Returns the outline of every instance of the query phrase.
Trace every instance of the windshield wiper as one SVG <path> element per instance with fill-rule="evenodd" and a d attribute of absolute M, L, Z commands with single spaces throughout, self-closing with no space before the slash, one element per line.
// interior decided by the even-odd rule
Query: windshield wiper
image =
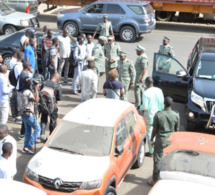
<path fill-rule="evenodd" d="M 83 154 L 78 152 L 69 150 L 64 148 L 52 146 L 49 146 L 49 148 L 58 150 L 63 151 L 64 151 L 74 154 L 83 155 Z"/>

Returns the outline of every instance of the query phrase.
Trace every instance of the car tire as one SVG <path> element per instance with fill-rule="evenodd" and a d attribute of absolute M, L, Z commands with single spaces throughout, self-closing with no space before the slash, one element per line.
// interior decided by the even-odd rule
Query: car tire
<path fill-rule="evenodd" d="M 144 140 L 141 140 L 140 145 L 138 150 L 138 154 L 137 159 L 133 166 L 133 168 L 140 168 L 143 164 L 145 156 L 145 144 Z"/>
<path fill-rule="evenodd" d="M 7 54 L 3 56 L 3 64 L 7 66 L 7 69 L 10 69 L 10 61 L 12 58 L 12 54 Z"/>
<path fill-rule="evenodd" d="M 175 12 L 158 11 L 157 10 L 155 14 L 156 20 L 161 21 L 171 21 L 174 15 L 173 13 Z"/>
<path fill-rule="evenodd" d="M 134 28 L 130 26 L 125 26 L 121 28 L 120 33 L 120 39 L 124 42 L 134 42 L 136 39 L 136 33 Z"/>
<path fill-rule="evenodd" d="M 64 25 L 64 29 L 67 29 L 70 35 L 76 37 L 78 35 L 79 31 L 78 25 L 74 22 L 70 21 L 68 23 L 67 21 Z"/>
<path fill-rule="evenodd" d="M 10 25 L 6 25 L 4 28 L 4 33 L 5 35 L 9 35 L 15 33 L 17 30 L 14 26 Z"/>
<path fill-rule="evenodd" d="M 194 131 L 196 128 L 196 124 L 188 120 L 187 119 L 187 123 L 186 130 L 189 131 Z"/>
<path fill-rule="evenodd" d="M 105 194 L 106 195 L 117 195 L 116 189 L 114 187 L 110 186 L 109 186 Z"/>

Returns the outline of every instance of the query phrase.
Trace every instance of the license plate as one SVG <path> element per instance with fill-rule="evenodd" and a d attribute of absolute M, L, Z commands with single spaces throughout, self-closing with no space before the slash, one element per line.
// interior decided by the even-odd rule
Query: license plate
<path fill-rule="evenodd" d="M 215 123 L 215 118 L 213 118 L 213 122 Z"/>

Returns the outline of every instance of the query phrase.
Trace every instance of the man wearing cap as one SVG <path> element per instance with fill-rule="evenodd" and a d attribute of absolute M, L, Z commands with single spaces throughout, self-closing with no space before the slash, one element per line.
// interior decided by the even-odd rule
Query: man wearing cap
<path fill-rule="evenodd" d="M 81 92 L 81 102 L 83 102 L 90 99 L 96 98 L 97 89 L 98 77 L 94 72 L 95 64 L 95 57 L 92 56 L 87 58 L 88 66 L 87 64 L 88 69 L 86 71 L 82 71 L 78 77 L 76 81 L 76 85 L 77 85 L 82 89 Z"/>
<path fill-rule="evenodd" d="M 136 61 L 135 64 L 136 76 L 134 89 L 135 99 L 135 104 L 137 109 L 139 109 L 141 104 L 142 95 L 143 91 L 143 82 L 147 76 L 148 58 L 146 54 L 143 52 L 145 52 L 145 48 L 139 45 L 137 45 L 136 52 L 138 56 Z"/>
<path fill-rule="evenodd" d="M 115 41 L 114 43 L 115 39 L 113 36 L 108 36 L 108 45 L 107 43 L 104 47 L 104 54 L 106 58 L 106 64 L 105 68 L 106 76 L 106 81 L 110 80 L 109 75 L 108 77 L 108 72 L 113 69 L 116 69 L 118 65 L 117 62 L 119 60 L 119 56 L 121 49 L 119 45 Z"/>
<path fill-rule="evenodd" d="M 175 131 L 179 131 L 180 119 L 179 114 L 172 110 L 171 107 L 173 103 L 173 101 L 171 97 L 166 97 L 164 101 L 164 110 L 160 111 L 158 111 L 155 115 L 153 125 L 153 131 L 151 137 L 151 146 L 154 146 L 154 160 L 153 179 L 149 181 L 148 180 L 148 184 L 152 186 L 158 181 L 160 172 L 161 161 L 163 157 L 163 149 L 171 144 L 168 140 L 169 136 Z M 153 141 L 155 137 L 155 144 Z"/>
<path fill-rule="evenodd" d="M 129 95 L 129 90 L 134 87 L 135 78 L 136 74 L 135 68 L 133 62 L 127 59 L 127 54 L 125 52 L 121 51 L 120 54 L 120 60 L 118 61 L 118 65 L 117 69 L 119 74 L 119 81 L 121 81 L 124 87 L 124 94 L 122 94 L 121 99 L 122 100 L 128 101 Z"/>
<path fill-rule="evenodd" d="M 92 56 L 96 57 L 95 58 L 95 65 L 94 72 L 98 75 L 96 76 L 100 77 L 100 72 L 105 72 L 105 62 L 104 47 L 107 41 L 107 38 L 103 36 L 100 36 L 98 40 L 98 42 L 94 47 L 92 52 Z"/>
<path fill-rule="evenodd" d="M 108 37 L 110 34 L 111 31 L 111 35 L 114 36 L 113 32 L 112 23 L 109 21 L 107 21 L 108 17 L 108 15 L 103 15 L 103 22 L 101 23 L 99 23 L 93 36 L 93 40 L 96 35 L 98 31 L 101 37 L 102 36 Z"/>
<path fill-rule="evenodd" d="M 170 39 L 168 37 L 164 36 L 163 43 L 163 45 L 160 45 L 160 47 L 158 53 L 161 54 L 169 56 L 173 58 L 175 57 L 175 53 L 172 46 L 169 45 L 169 43 Z M 168 73 L 171 67 L 171 59 L 167 57 L 163 56 L 160 56 L 158 68 L 159 71 L 166 72 Z"/>

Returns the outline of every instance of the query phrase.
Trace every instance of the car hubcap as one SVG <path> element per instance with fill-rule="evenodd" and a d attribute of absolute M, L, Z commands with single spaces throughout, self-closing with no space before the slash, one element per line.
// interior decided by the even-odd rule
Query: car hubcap
<path fill-rule="evenodd" d="M 142 143 L 140 151 L 140 159 L 139 157 L 140 164 L 142 164 L 144 159 L 145 153 L 144 147 L 144 143 Z"/>
<path fill-rule="evenodd" d="M 14 33 L 13 29 L 9 28 L 7 28 L 5 32 L 6 35 L 9 35 Z"/>
<path fill-rule="evenodd" d="M 4 64 L 8 67 L 6 68 L 10 68 L 9 64 L 10 64 L 11 57 L 6 57 L 4 60 Z"/>
<path fill-rule="evenodd" d="M 132 39 L 133 38 L 133 34 L 131 30 L 127 29 L 123 31 L 123 38 L 128 41 Z"/>
<path fill-rule="evenodd" d="M 112 192 L 108 192 L 110 193 L 107 193 L 107 195 L 116 195 Z"/>
<path fill-rule="evenodd" d="M 74 25 L 70 24 L 69 24 L 66 29 L 67 29 L 70 35 L 74 35 L 76 32 L 76 27 Z"/>

